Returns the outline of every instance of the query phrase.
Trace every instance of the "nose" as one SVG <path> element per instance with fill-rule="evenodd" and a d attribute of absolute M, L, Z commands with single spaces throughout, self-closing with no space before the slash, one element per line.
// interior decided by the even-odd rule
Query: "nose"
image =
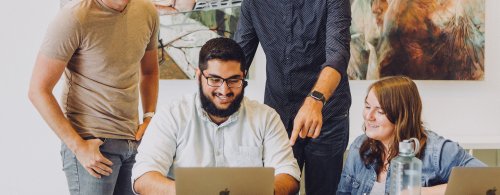
<path fill-rule="evenodd" d="M 231 90 L 228 86 L 227 81 L 224 81 L 221 86 L 218 87 L 216 91 L 219 93 L 223 94 L 224 95 L 228 94 L 228 92 L 229 94 Z"/>
<path fill-rule="evenodd" d="M 371 109 L 370 109 L 366 111 L 365 114 L 365 120 L 373 121 L 375 119 L 374 114 L 375 110 Z"/>

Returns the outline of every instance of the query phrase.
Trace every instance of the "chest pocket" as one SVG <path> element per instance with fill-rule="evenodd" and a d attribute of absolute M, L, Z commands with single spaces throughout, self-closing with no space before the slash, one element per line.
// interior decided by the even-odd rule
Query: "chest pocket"
<path fill-rule="evenodd" d="M 262 151 L 262 147 L 248 146 L 239 146 L 229 151 L 227 155 L 228 159 L 228 164 L 233 167 L 263 167 Z"/>
<path fill-rule="evenodd" d="M 348 194 L 357 194 L 361 185 L 361 183 L 356 178 L 351 175 L 346 174 L 342 174 L 341 182 L 339 183 L 339 187 L 337 193 L 338 194 L 343 194 L 341 195 Z"/>

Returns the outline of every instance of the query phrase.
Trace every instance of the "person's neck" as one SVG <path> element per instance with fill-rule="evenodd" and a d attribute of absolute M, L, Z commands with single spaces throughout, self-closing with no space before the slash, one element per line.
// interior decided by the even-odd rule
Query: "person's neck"
<path fill-rule="evenodd" d="M 119 1 L 119 2 L 111 0 L 100 0 L 103 4 L 112 9 L 117 11 L 121 12 L 127 7 L 128 3 L 128 1 Z"/>
<path fill-rule="evenodd" d="M 209 114 L 208 113 L 210 120 L 211 118 L 211 121 L 217 124 L 218 125 L 219 125 L 226 121 L 227 119 L 228 121 L 229 116 L 227 117 L 220 117 Z"/>
<path fill-rule="evenodd" d="M 394 137 L 390 137 L 390 138 L 383 140 L 378 140 L 383 144 L 384 148 L 386 154 L 387 153 L 390 151 L 393 144 Z"/>

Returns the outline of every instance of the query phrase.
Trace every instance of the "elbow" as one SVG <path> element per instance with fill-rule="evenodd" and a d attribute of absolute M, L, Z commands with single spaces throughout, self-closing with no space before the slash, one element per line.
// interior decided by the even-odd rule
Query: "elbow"
<path fill-rule="evenodd" d="M 132 182 L 133 186 L 132 184 L 132 190 L 138 194 L 145 194 L 144 190 L 142 188 L 143 185 L 142 185 L 144 178 L 145 177 L 140 177 L 138 178 L 134 181 Z"/>
<path fill-rule="evenodd" d="M 37 97 L 41 96 L 39 95 L 39 91 L 35 89 L 32 87 L 30 87 L 27 94 L 28 96 L 28 98 L 32 104 L 33 103 L 36 101 Z"/>
<path fill-rule="evenodd" d="M 43 88 L 41 88 L 30 86 L 27 94 L 28 98 L 32 104 L 36 106 L 38 102 L 42 101 L 51 95 L 52 95 L 52 91 L 48 91 Z"/>

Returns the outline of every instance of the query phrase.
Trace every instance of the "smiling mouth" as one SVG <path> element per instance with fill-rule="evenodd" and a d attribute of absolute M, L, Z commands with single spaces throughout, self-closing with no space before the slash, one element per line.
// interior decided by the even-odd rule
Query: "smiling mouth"
<path fill-rule="evenodd" d="M 380 125 L 370 124 L 367 123 L 366 126 L 370 128 L 378 128 L 379 126 Z"/>
<path fill-rule="evenodd" d="M 231 102 L 232 100 L 233 95 L 230 94 L 226 95 L 218 94 L 214 94 L 214 96 L 218 99 L 221 104 L 226 104 Z"/>

